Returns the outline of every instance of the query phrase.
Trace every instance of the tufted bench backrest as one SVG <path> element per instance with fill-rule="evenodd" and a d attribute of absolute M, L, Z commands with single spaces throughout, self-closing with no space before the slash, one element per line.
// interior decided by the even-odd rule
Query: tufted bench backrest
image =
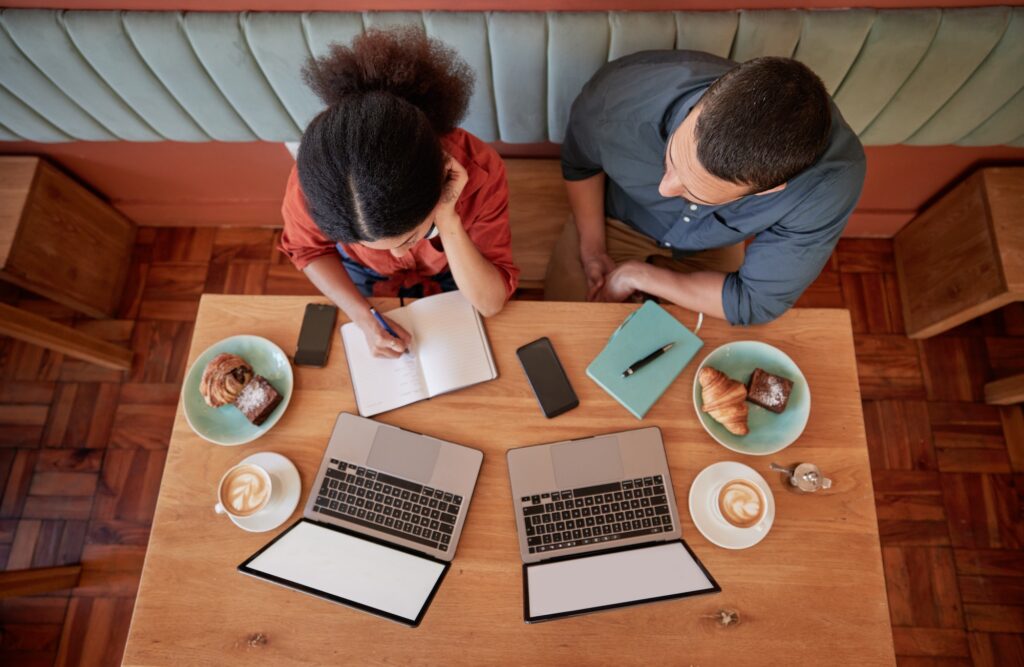
<path fill-rule="evenodd" d="M 561 141 L 571 102 L 591 74 L 607 60 L 645 49 L 700 49 L 741 61 L 763 55 L 795 56 L 821 75 L 845 117 L 866 144 L 1024 145 L 1024 8 L 988 7 L 975 9 L 855 10 L 827 11 L 783 10 L 703 12 L 444 12 L 204 13 L 111 11 L 3 10 L 0 18 L 0 140 L 54 142 L 75 140 L 178 141 L 295 141 L 321 105 L 302 82 L 299 72 L 304 60 L 375 25 L 414 24 L 455 47 L 477 71 L 477 86 L 464 127 L 488 141 L 522 142 Z"/>

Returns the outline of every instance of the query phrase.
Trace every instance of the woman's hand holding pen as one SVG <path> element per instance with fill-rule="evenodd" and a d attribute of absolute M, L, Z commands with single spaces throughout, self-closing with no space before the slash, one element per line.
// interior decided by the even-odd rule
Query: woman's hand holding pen
<path fill-rule="evenodd" d="M 392 358 L 398 358 L 408 349 L 412 341 L 412 336 L 393 320 L 382 315 L 380 316 L 397 336 L 393 336 L 385 329 L 374 315 L 372 310 L 368 310 L 356 322 L 365 336 L 368 348 L 375 357 Z"/>

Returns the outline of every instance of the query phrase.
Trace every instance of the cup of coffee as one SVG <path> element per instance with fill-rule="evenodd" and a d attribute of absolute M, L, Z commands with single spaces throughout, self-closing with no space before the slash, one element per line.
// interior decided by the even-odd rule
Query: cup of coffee
<path fill-rule="evenodd" d="M 231 468 L 222 476 L 218 488 L 218 502 L 214 509 L 219 514 L 225 513 L 235 518 L 244 518 L 252 516 L 265 508 L 270 500 L 272 492 L 272 477 L 263 467 L 249 463 L 242 463 Z"/>
<path fill-rule="evenodd" d="M 717 506 L 722 518 L 731 525 L 740 528 L 751 528 L 758 524 L 765 515 L 767 503 L 762 490 L 752 481 L 740 478 L 727 482 L 719 489 Z"/>

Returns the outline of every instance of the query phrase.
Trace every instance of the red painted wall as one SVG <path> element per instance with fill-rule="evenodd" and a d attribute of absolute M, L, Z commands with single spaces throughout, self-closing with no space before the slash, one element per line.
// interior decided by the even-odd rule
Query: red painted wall
<path fill-rule="evenodd" d="M 294 161 L 281 143 L 76 142 L 60 144 L 0 143 L 0 154 L 44 154 L 102 196 L 133 220 L 143 225 L 214 225 L 219 224 L 280 225 L 279 206 L 285 180 Z M 1024 149 L 1000 147 L 970 148 L 950 146 L 928 147 L 891 146 L 867 148 L 868 170 L 864 193 L 849 227 L 848 236 L 891 236 L 926 204 L 978 165 L 1000 162 L 1024 163 Z M 556 146 L 509 146 L 497 145 L 505 157 L 557 156 Z"/>
<path fill-rule="evenodd" d="M 37 8 L 167 10 L 210 11 L 400 11 L 404 10 L 495 11 L 606 11 L 610 10 L 657 11 L 752 9 L 841 9 L 855 7 L 891 8 L 950 7 L 965 7 L 1020 4 L 1020 0 L 1008 2 L 994 2 L 990 0 L 874 0 L 870 2 L 851 0 L 804 0 L 798 4 L 790 0 L 743 0 L 734 3 L 711 0 L 226 0 L 65 0 L 58 2 L 43 0 L 5 0 L 4 7 Z"/>

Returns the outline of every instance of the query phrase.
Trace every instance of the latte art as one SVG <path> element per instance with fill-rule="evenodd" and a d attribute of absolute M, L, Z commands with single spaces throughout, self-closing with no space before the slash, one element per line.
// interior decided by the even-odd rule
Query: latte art
<path fill-rule="evenodd" d="M 765 502 L 761 490 L 751 482 L 741 479 L 728 482 L 723 486 L 718 499 L 718 506 L 724 519 L 733 525 L 742 528 L 748 528 L 758 524 L 765 512 Z"/>
<path fill-rule="evenodd" d="M 266 472 L 253 465 L 243 465 L 231 471 L 225 478 L 221 487 L 221 502 L 231 513 L 237 516 L 250 516 L 264 507 L 269 499 L 270 493 L 270 483 Z"/>

